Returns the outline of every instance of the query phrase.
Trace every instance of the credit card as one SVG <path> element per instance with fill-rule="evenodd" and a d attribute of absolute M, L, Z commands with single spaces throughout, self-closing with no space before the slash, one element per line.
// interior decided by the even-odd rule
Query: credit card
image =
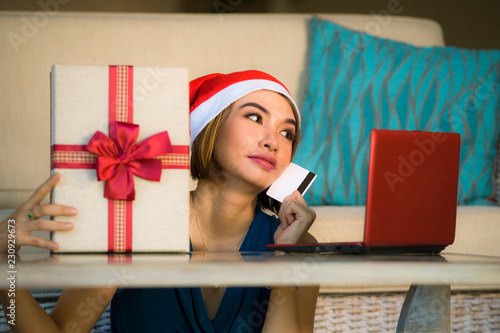
<path fill-rule="evenodd" d="M 280 202 L 283 202 L 284 198 L 292 194 L 297 189 L 303 196 L 316 178 L 317 175 L 309 171 L 308 170 L 293 163 L 290 163 L 283 173 L 271 186 L 266 193 L 270 197 Z"/>

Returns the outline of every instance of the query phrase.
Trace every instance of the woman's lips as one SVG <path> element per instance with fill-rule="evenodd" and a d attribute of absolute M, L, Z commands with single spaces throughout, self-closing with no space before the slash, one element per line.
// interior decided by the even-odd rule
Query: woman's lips
<path fill-rule="evenodd" d="M 275 169 L 277 164 L 277 162 L 275 158 L 271 156 L 267 155 L 250 155 L 252 156 L 248 156 L 249 158 L 264 168 L 271 171 Z"/>

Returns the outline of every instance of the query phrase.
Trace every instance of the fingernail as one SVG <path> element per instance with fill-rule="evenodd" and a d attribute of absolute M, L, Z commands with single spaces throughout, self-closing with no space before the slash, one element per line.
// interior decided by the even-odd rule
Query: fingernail
<path fill-rule="evenodd" d="M 78 212 L 77 209 L 73 208 L 71 208 L 71 212 L 70 210 L 71 215 L 77 215 Z"/>
<path fill-rule="evenodd" d="M 66 223 L 66 229 L 72 229 L 73 228 L 73 224 L 71 223 Z"/>
<path fill-rule="evenodd" d="M 58 245 L 54 243 L 50 243 L 49 246 L 50 249 L 54 250 L 58 248 Z"/>

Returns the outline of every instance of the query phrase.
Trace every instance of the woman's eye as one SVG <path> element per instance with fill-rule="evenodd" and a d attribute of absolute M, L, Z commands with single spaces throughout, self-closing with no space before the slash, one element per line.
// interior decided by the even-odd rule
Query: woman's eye
<path fill-rule="evenodd" d="M 261 122 L 262 118 L 260 115 L 256 114 L 250 114 L 246 115 L 246 117 L 255 122 Z"/>
<path fill-rule="evenodd" d="M 281 136 L 282 135 L 287 139 L 291 141 L 293 141 L 294 137 L 295 136 L 293 132 L 289 130 L 285 130 L 281 132 Z"/>

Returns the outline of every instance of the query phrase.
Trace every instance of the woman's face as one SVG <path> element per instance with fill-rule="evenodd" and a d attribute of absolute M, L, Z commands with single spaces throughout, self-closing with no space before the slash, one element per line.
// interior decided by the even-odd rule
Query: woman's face
<path fill-rule="evenodd" d="M 265 90 L 261 90 L 248 94 L 234 103 L 217 139 L 215 147 L 215 157 L 219 166 L 230 178 L 231 182 L 239 181 L 256 187 L 259 192 L 271 185 L 285 169 L 291 161 L 292 147 L 292 142 L 295 136 L 296 126 L 296 120 L 291 107 L 286 99 L 277 93 Z"/>

